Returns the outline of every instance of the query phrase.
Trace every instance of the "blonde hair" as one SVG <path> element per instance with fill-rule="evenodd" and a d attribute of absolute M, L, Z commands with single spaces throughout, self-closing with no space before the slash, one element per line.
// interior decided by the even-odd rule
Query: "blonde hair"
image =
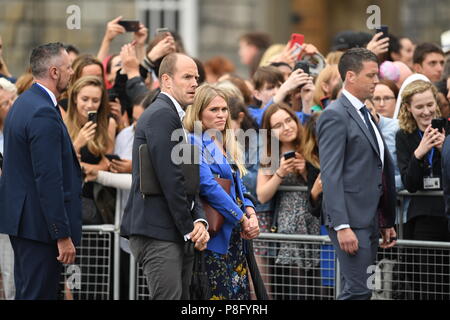
<path fill-rule="evenodd" d="M 282 53 L 285 47 L 285 45 L 281 44 L 274 44 L 267 48 L 262 57 L 260 61 L 259 67 L 268 66 L 269 66 L 273 58 L 274 58 Z"/>
<path fill-rule="evenodd" d="M 325 93 L 322 88 L 321 83 L 325 83 L 329 84 L 330 80 L 335 76 L 340 77 L 338 69 L 338 66 L 335 64 L 331 64 L 333 65 L 328 65 L 321 71 L 316 79 L 315 84 L 315 89 L 313 99 L 315 104 L 319 105 L 321 104 L 321 100 L 325 95 Z M 328 94 L 331 95 L 331 92 Z"/>
<path fill-rule="evenodd" d="M 201 115 L 204 110 L 211 102 L 214 98 L 218 96 L 224 99 L 228 106 L 228 96 L 226 92 L 215 85 L 208 84 L 204 84 L 197 89 L 193 103 L 187 110 L 187 112 L 183 122 L 186 130 L 192 133 L 195 128 L 195 122 L 200 121 L 201 123 Z M 231 118 L 230 113 L 226 121 L 225 128 L 222 134 L 223 134 L 224 148 L 229 156 L 230 155 L 232 159 L 237 166 L 241 177 L 245 175 L 247 171 L 244 164 L 241 160 L 243 159 L 243 153 L 232 128 L 231 123 Z"/>
<path fill-rule="evenodd" d="M 412 114 L 407 108 L 411 106 L 411 102 L 414 95 L 426 92 L 426 91 L 431 90 L 435 101 L 436 107 L 435 115 L 438 117 L 442 115 L 437 104 L 437 94 L 438 92 L 434 85 L 430 82 L 422 80 L 416 80 L 407 85 L 404 89 L 401 95 L 401 102 L 399 114 L 398 118 L 399 124 L 400 129 L 408 133 L 412 133 L 418 128 L 417 123 Z"/>
<path fill-rule="evenodd" d="M 344 52 L 340 51 L 332 51 L 327 54 L 326 59 L 327 64 L 334 64 L 338 65 L 341 58 Z"/>
<path fill-rule="evenodd" d="M 67 113 L 64 119 L 66 125 L 70 136 L 74 142 L 84 124 L 78 112 L 77 105 L 77 97 L 83 87 L 92 86 L 100 88 L 102 92 L 101 102 L 97 114 L 97 126 L 94 138 L 87 143 L 88 150 L 96 156 L 104 155 L 111 143 L 108 133 L 109 121 L 109 104 L 105 87 L 102 80 L 95 76 L 86 76 L 77 80 L 69 90 L 68 93 L 69 100 Z"/>

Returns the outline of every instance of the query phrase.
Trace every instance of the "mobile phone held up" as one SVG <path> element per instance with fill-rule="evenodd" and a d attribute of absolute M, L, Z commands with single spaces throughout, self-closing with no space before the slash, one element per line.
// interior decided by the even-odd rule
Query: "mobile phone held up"
<path fill-rule="evenodd" d="M 441 132 L 444 128 L 447 132 L 447 124 L 448 120 L 444 118 L 435 118 L 437 119 L 432 119 L 431 123 L 432 127 L 432 128 L 440 130 L 438 131 Z"/>
<path fill-rule="evenodd" d="M 135 32 L 139 31 L 139 27 L 140 23 L 138 20 L 121 20 L 117 22 L 119 23 L 118 24 L 124 27 L 127 33 L 128 32 Z"/>
<path fill-rule="evenodd" d="M 381 25 L 380 28 L 376 28 L 375 34 L 376 32 L 376 34 L 382 32 L 383 34 L 379 39 L 387 38 L 388 36 L 388 26 L 386 25 Z"/>
<path fill-rule="evenodd" d="M 118 155 L 114 154 L 105 154 L 105 156 L 109 161 L 116 160 L 121 160 L 121 159 Z"/>
<path fill-rule="evenodd" d="M 304 37 L 304 35 L 302 34 L 296 33 L 292 33 L 291 36 L 290 40 L 290 44 L 289 48 L 292 48 L 294 45 L 296 48 L 293 53 L 293 54 L 297 56 L 297 60 L 299 56 L 299 55 L 303 49 Z"/>
<path fill-rule="evenodd" d="M 289 151 L 285 153 L 284 152 L 283 156 L 285 160 L 287 160 L 295 157 L 295 151 Z"/>
<path fill-rule="evenodd" d="M 94 123 L 97 123 L 97 111 L 88 111 L 88 121 L 90 121 Z"/>

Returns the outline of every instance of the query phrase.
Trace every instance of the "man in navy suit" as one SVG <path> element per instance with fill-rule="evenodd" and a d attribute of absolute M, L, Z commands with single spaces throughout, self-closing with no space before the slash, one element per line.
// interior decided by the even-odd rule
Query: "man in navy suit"
<path fill-rule="evenodd" d="M 0 182 L 0 233 L 9 234 L 14 253 L 15 268 L 16 299 L 57 299 L 59 282 L 63 264 L 74 263 L 76 253 L 75 246 L 81 242 L 81 186 L 82 182 L 80 166 L 70 138 L 57 105 L 57 98 L 66 88 L 73 73 L 67 53 L 61 43 L 52 43 L 36 47 L 31 54 L 30 63 L 35 82 L 30 89 L 23 93 L 12 106 L 5 121 L 4 132 L 4 155 L 3 172 Z"/>

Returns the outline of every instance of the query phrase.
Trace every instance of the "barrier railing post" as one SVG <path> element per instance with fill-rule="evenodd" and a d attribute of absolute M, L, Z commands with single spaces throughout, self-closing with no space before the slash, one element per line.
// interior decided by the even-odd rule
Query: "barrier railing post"
<path fill-rule="evenodd" d="M 115 222 L 114 235 L 114 274 L 113 279 L 114 283 L 114 287 L 113 300 L 120 300 L 120 225 L 122 209 L 121 205 L 122 193 L 121 189 L 117 189 L 116 196 Z"/>

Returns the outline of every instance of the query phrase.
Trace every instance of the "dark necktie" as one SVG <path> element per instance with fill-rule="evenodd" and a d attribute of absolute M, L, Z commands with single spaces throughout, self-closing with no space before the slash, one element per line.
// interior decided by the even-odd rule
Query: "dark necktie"
<path fill-rule="evenodd" d="M 372 125 L 369 119 L 369 110 L 365 107 L 367 106 L 363 106 L 360 110 L 360 111 L 363 115 L 365 122 L 374 141 L 378 151 L 379 151 L 379 147 L 376 135 Z"/>

